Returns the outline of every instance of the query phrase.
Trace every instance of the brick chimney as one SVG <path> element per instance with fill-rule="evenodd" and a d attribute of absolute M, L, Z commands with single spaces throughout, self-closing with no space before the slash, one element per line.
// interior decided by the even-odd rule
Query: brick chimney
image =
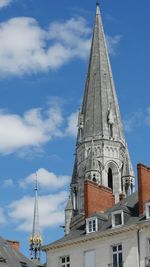
<path fill-rule="evenodd" d="M 138 190 L 139 206 L 139 215 L 142 215 L 144 213 L 145 209 L 145 203 L 149 201 L 150 201 L 150 167 L 144 165 L 140 163 L 137 165 L 138 175 Z"/>
<path fill-rule="evenodd" d="M 17 241 L 15 241 L 7 240 L 7 243 L 13 248 L 18 251 L 19 251 L 20 243 Z"/>
<path fill-rule="evenodd" d="M 86 180 L 84 184 L 84 201 L 85 213 L 85 217 L 88 218 L 93 214 L 96 212 L 103 212 L 112 207 L 115 203 L 115 198 L 113 194 L 112 195 L 112 190 L 107 187 L 101 186 L 103 185 L 98 185 L 94 182 L 92 181 Z"/>

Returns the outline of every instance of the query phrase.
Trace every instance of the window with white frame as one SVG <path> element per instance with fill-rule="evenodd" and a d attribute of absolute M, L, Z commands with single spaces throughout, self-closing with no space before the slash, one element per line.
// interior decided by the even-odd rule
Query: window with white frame
<path fill-rule="evenodd" d="M 123 267 L 123 257 L 122 246 L 123 245 L 120 244 L 112 246 L 112 258 L 113 262 L 112 266 L 115 267 Z"/>
<path fill-rule="evenodd" d="M 86 219 L 86 232 L 89 233 L 96 232 L 98 228 L 97 218 L 95 217 L 91 218 Z"/>
<path fill-rule="evenodd" d="M 149 202 L 145 204 L 146 212 L 146 219 L 150 219 L 150 202 Z"/>
<path fill-rule="evenodd" d="M 70 267 L 70 256 L 62 256 L 64 257 L 60 257 L 60 267 Z"/>
<path fill-rule="evenodd" d="M 123 211 L 116 211 L 112 213 L 112 226 L 113 228 L 121 226 L 124 224 L 124 215 Z"/>

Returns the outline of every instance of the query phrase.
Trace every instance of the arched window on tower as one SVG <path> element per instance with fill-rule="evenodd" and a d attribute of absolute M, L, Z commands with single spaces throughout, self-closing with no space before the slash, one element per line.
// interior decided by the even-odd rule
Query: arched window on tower
<path fill-rule="evenodd" d="M 96 182 L 96 174 L 94 172 L 93 177 L 93 181 Z"/>
<path fill-rule="evenodd" d="M 112 170 L 110 167 L 108 170 L 108 187 L 112 189 L 113 191 L 113 177 Z"/>

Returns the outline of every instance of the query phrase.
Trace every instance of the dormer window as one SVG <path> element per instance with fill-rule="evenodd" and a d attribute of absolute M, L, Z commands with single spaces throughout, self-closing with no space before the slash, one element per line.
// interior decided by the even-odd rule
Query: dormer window
<path fill-rule="evenodd" d="M 86 219 L 86 233 L 92 233 L 97 231 L 98 229 L 98 227 L 97 218 L 95 217 L 91 218 Z"/>
<path fill-rule="evenodd" d="M 150 219 L 150 202 L 149 202 L 145 204 L 146 212 L 146 219 Z"/>
<path fill-rule="evenodd" d="M 115 211 L 117 212 L 113 212 L 112 215 L 112 226 L 113 228 L 122 226 L 124 223 L 124 216 L 123 211 Z"/>

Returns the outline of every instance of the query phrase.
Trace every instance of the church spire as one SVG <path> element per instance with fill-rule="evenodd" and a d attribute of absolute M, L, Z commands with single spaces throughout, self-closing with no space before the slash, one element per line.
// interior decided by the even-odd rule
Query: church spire
<path fill-rule="evenodd" d="M 33 225 L 32 234 L 30 238 L 30 247 L 31 259 L 36 261 L 40 261 L 41 246 L 42 242 L 42 238 L 40 232 L 39 218 L 38 205 L 38 184 L 37 175 L 36 173 L 35 188 L 34 187 L 35 194 L 34 211 L 33 221 Z"/>
<path fill-rule="evenodd" d="M 96 14 L 89 60 L 88 72 L 86 80 L 83 101 L 79 117 L 77 142 L 75 164 L 71 185 L 73 206 L 75 210 L 73 214 L 84 214 L 84 186 L 85 180 L 94 180 L 99 185 L 109 188 L 115 196 L 115 201 L 118 202 L 120 193 L 124 190 L 124 188 L 134 187 L 134 175 L 132 170 L 132 166 L 125 139 L 121 117 L 111 68 L 104 32 L 99 4 L 97 1 L 96 8 Z"/>
<path fill-rule="evenodd" d="M 88 73 L 86 81 L 85 91 L 81 113 L 83 117 L 83 138 L 94 138 L 98 136 L 102 138 L 114 138 L 119 140 L 124 141 L 124 137 L 122 124 L 120 116 L 119 108 L 114 85 L 112 73 L 107 48 L 103 27 L 100 12 L 100 8 L 98 4 L 96 7 L 96 14 L 95 23 L 92 41 L 89 64 Z"/>

